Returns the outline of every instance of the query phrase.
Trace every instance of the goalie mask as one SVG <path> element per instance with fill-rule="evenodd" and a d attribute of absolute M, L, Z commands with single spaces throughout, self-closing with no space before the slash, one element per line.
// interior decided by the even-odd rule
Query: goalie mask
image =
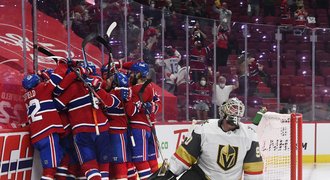
<path fill-rule="evenodd" d="M 220 106 L 219 110 L 220 118 L 225 120 L 230 124 L 236 126 L 238 126 L 241 118 L 244 116 L 245 107 L 244 105 L 238 98 L 234 97 L 235 98 L 230 98 L 226 103 Z"/>

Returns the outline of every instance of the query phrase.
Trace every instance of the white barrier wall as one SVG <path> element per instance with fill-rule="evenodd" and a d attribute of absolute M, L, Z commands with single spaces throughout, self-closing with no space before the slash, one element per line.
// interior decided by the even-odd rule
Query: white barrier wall
<path fill-rule="evenodd" d="M 33 150 L 30 144 L 28 130 L 26 127 L 21 129 L 9 130 L 0 130 L 0 179 L 34 179 L 40 175 L 41 172 L 40 159 L 33 155 Z M 303 162 L 330 162 L 330 147 L 329 138 L 330 123 L 303 123 Z M 176 123 L 174 124 L 157 124 L 156 129 L 162 151 L 164 158 L 169 158 L 174 153 L 176 148 L 180 145 L 186 136 L 189 135 L 193 127 L 190 123 Z M 33 165 L 32 164 L 32 157 L 33 157 Z"/>

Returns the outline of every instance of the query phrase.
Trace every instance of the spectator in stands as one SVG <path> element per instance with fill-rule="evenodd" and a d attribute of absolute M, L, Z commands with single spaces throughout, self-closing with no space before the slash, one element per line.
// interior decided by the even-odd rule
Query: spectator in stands
<path fill-rule="evenodd" d="M 210 52 L 210 49 L 213 48 L 213 44 L 210 45 L 204 48 L 201 41 L 196 41 L 194 42 L 194 46 L 191 50 L 190 53 L 189 64 L 192 74 L 192 79 L 195 83 L 196 82 L 200 79 L 201 75 L 201 74 L 205 73 L 205 71 L 207 68 L 207 62 L 208 56 Z"/>
<path fill-rule="evenodd" d="M 246 58 L 247 68 L 246 70 L 245 66 L 245 52 L 244 52 L 238 57 L 239 73 L 239 94 L 244 95 L 245 89 L 246 88 L 248 89 L 248 94 L 249 96 L 254 95 L 255 92 L 259 83 L 262 82 L 268 84 L 268 80 L 269 78 L 267 74 L 263 70 L 263 65 L 256 62 L 256 59 L 249 54 L 247 54 L 247 60 Z M 245 78 L 247 75 L 248 87 L 246 87 L 245 86 Z"/>
<path fill-rule="evenodd" d="M 145 8 L 144 11 L 145 19 L 144 24 L 144 28 L 146 28 L 146 29 L 150 26 L 156 27 L 160 25 L 161 15 L 162 17 L 162 15 L 160 10 L 155 8 L 155 1 L 150 1 L 150 8 Z"/>
<path fill-rule="evenodd" d="M 194 104 L 194 108 L 196 111 L 198 120 L 207 120 L 208 118 L 208 114 L 211 104 L 211 93 L 212 91 L 211 86 L 207 81 L 205 76 L 201 76 L 200 81 L 196 83 L 193 83 L 191 89 L 190 98 L 193 102 Z"/>
<path fill-rule="evenodd" d="M 140 32 L 140 28 L 134 24 L 134 20 L 135 21 L 133 16 L 129 16 L 128 18 L 127 29 L 127 33 L 129 36 L 129 38 L 127 40 L 127 46 L 128 54 L 134 50 L 138 45 Z"/>
<path fill-rule="evenodd" d="M 298 6 L 298 8 L 295 12 L 294 14 L 295 20 L 295 24 L 298 25 L 306 25 L 308 13 L 305 9 L 304 6 Z"/>
<path fill-rule="evenodd" d="M 201 11 L 202 13 L 202 6 L 194 0 L 187 0 L 185 3 L 186 10 L 186 14 L 194 16 L 200 16 L 202 15 Z"/>
<path fill-rule="evenodd" d="M 144 33 L 144 42 L 143 57 L 144 61 L 149 65 L 149 73 L 148 78 L 151 78 L 153 82 L 156 82 L 156 74 L 154 64 L 155 66 L 155 52 L 157 48 L 158 39 L 157 39 L 159 35 L 158 30 L 155 28 L 150 26 Z"/>
<path fill-rule="evenodd" d="M 232 85 L 226 85 L 226 79 L 224 76 L 220 76 L 217 81 L 217 83 L 214 83 L 213 86 L 212 102 L 217 108 L 216 107 L 217 111 L 221 105 L 229 99 L 229 96 L 231 92 L 239 87 L 238 78 L 237 74 L 236 76 L 235 74 L 234 84 Z"/>
<path fill-rule="evenodd" d="M 293 17 L 294 16 L 294 12 L 295 12 L 297 8 L 296 1 L 294 0 L 287 0 L 287 4 L 290 11 L 290 17 Z"/>
<path fill-rule="evenodd" d="M 282 0 L 280 7 L 281 18 L 290 18 L 289 6 L 287 0 Z"/>
<path fill-rule="evenodd" d="M 193 43 L 197 41 L 200 41 L 204 47 L 204 41 L 207 37 L 207 35 L 200 29 L 200 25 L 198 21 L 197 20 L 192 30 L 191 37 L 192 35 L 191 39 Z"/>
<path fill-rule="evenodd" d="M 164 88 L 169 92 L 173 94 L 175 93 L 177 86 L 176 82 L 178 74 L 177 74 L 180 68 L 179 63 L 181 60 L 181 55 L 176 49 L 171 46 L 167 46 L 165 49 L 165 55 L 164 60 L 160 59 L 157 59 L 156 61 L 156 65 L 160 66 L 164 66 L 165 72 L 165 83 Z"/>
<path fill-rule="evenodd" d="M 175 30 L 176 12 L 172 4 L 172 1 L 170 0 L 166 0 L 166 4 L 164 8 L 165 10 L 165 38 L 167 39 L 171 37 L 172 40 L 176 40 L 177 38 L 176 30 Z"/>
<path fill-rule="evenodd" d="M 248 4 L 250 5 L 250 12 L 248 8 L 248 16 L 259 16 L 260 6 L 260 0 L 248 0 Z"/>
<path fill-rule="evenodd" d="M 264 3 L 264 16 L 275 16 L 275 10 L 276 4 L 276 0 L 265 0 L 263 1 Z"/>
<path fill-rule="evenodd" d="M 217 13 L 219 13 L 219 15 L 220 25 L 225 29 L 230 30 L 231 28 L 231 22 L 232 12 L 227 8 L 227 4 L 226 2 L 222 2 L 221 6 L 219 9 L 215 4 L 213 7 L 213 11 Z"/>
<path fill-rule="evenodd" d="M 229 35 L 230 33 L 228 28 L 225 28 L 228 26 L 222 26 L 222 24 L 221 23 L 218 27 L 218 31 L 216 45 L 216 70 L 218 70 L 218 67 L 221 66 L 227 66 L 227 62 L 229 54 L 228 44 L 229 42 Z"/>

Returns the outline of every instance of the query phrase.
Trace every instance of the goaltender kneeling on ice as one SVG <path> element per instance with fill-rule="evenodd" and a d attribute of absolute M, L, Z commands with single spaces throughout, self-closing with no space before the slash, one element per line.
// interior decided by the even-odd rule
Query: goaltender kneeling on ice
<path fill-rule="evenodd" d="M 263 161 L 259 149 L 259 144 L 257 140 L 257 135 L 253 127 L 255 125 L 244 124 L 239 121 L 244 116 L 245 106 L 239 99 L 234 97 L 230 99 L 219 108 L 220 119 L 211 119 L 200 125 L 197 125 L 192 132 L 190 137 L 186 138 L 169 160 L 168 169 L 161 168 L 148 179 L 165 180 L 171 179 L 190 180 L 236 180 L 241 179 L 243 175 L 245 180 L 259 180 L 263 179 Z"/>

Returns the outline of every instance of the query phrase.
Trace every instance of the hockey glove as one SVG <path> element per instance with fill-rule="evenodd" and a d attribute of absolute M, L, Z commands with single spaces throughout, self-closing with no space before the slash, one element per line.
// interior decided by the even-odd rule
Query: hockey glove
<path fill-rule="evenodd" d="M 130 100 L 131 98 L 131 89 L 126 87 L 122 87 L 118 88 L 119 87 L 115 88 L 121 91 L 120 92 L 121 100 L 126 102 Z"/>
<path fill-rule="evenodd" d="M 86 84 L 91 87 L 96 91 L 100 90 L 102 83 L 102 79 L 97 77 L 87 77 L 85 80 Z"/>
<path fill-rule="evenodd" d="M 46 81 L 49 80 L 51 75 L 54 71 L 53 69 L 47 69 L 49 68 L 45 69 L 44 69 L 38 72 L 38 74 L 42 79 Z"/>
<path fill-rule="evenodd" d="M 142 107 L 144 108 L 145 114 L 148 114 L 149 115 L 154 112 L 154 104 L 150 102 L 145 102 Z"/>
<path fill-rule="evenodd" d="M 81 66 L 77 68 L 76 69 L 77 73 L 82 77 L 86 77 L 89 73 L 87 69 Z"/>

